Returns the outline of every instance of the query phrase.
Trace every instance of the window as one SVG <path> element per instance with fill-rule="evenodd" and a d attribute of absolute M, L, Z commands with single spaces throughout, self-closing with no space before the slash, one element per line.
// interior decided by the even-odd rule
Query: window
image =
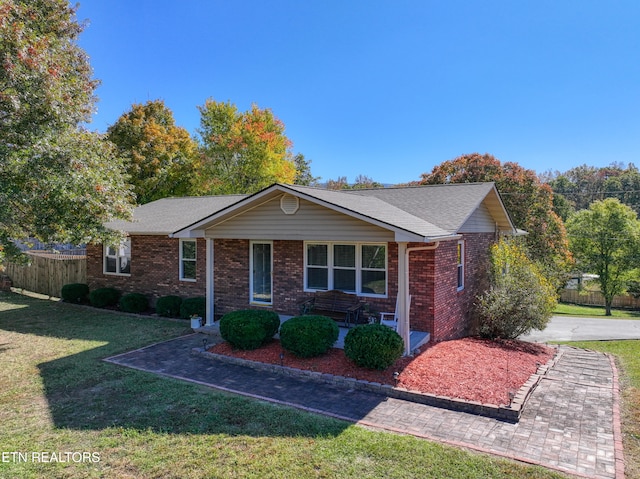
<path fill-rule="evenodd" d="M 385 296 L 387 289 L 387 265 L 386 244 L 349 244 L 327 243 L 305 243 L 305 290 L 309 291 L 338 289 L 342 291 L 366 295 Z"/>
<path fill-rule="evenodd" d="M 460 241 L 457 245 L 457 287 L 458 291 L 464 289 L 464 242 Z"/>
<path fill-rule="evenodd" d="M 130 275 L 131 255 L 131 242 L 130 238 L 128 238 L 121 242 L 119 246 L 105 246 L 104 255 L 104 273 L 111 274 Z"/>
<path fill-rule="evenodd" d="M 197 244 L 196 240 L 180 239 L 180 280 L 187 281 L 196 281 L 197 250 Z"/>
<path fill-rule="evenodd" d="M 250 267 L 251 271 L 250 293 L 251 303 L 272 304 L 272 242 L 252 242 L 251 245 Z"/>

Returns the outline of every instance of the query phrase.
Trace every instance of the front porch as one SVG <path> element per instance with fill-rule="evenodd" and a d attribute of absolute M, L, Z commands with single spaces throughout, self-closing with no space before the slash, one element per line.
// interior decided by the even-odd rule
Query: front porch
<path fill-rule="evenodd" d="M 413 352 L 429 342 L 430 338 L 430 334 L 428 332 L 416 331 L 410 331 L 409 337 L 410 339 L 410 346 L 409 351 Z M 219 321 L 215 321 L 212 325 L 208 326 L 206 325 L 202 327 L 194 329 L 194 331 L 206 334 L 219 335 Z M 344 340 L 350 328 L 342 326 L 339 326 L 339 335 L 338 339 L 334 345 L 335 348 L 344 349 Z M 294 316 L 288 315 L 279 315 L 280 317 L 281 324 Z M 278 336 L 276 333 L 276 339 Z"/>

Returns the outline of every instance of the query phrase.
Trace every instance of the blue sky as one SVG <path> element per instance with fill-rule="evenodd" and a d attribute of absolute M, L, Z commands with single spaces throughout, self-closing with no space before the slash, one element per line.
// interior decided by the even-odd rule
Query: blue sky
<path fill-rule="evenodd" d="M 439 163 L 471 152 L 490 153 L 504 162 L 513 161 L 538 172 L 567 169 L 583 164 L 604 166 L 614 161 L 640 163 L 640 2 L 636 0 L 440 0 L 224 0 L 81 0 L 77 16 L 89 24 L 79 40 L 102 84 L 98 90 L 98 110 L 90 127 L 102 132 L 133 104 L 161 98 L 174 113 L 176 123 L 194 134 L 201 120 L 197 108 L 208 98 L 235 103 L 243 112 L 253 104 L 269 109 L 284 122 L 295 153 L 302 153 L 311 163 L 312 173 L 324 180 L 346 176 L 351 183 L 359 173 L 388 184 L 415 180 Z"/>

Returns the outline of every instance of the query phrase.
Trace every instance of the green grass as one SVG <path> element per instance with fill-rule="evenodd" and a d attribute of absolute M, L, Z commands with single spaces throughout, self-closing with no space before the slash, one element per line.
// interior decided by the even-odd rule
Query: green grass
<path fill-rule="evenodd" d="M 625 463 L 625 476 L 629 478 L 640 478 L 640 340 L 620 340 L 618 341 L 585 341 L 564 343 L 571 346 L 605 352 L 615 356 L 620 374 L 620 380 L 622 391 L 622 423 Z"/>
<path fill-rule="evenodd" d="M 612 316 L 605 316 L 605 307 L 590 306 L 586 306 L 564 303 L 558 303 L 558 305 L 552 314 L 558 315 L 562 315 L 584 317 L 609 318 L 612 319 L 640 319 L 640 311 L 625 310 L 619 309 L 612 309 Z"/>
<path fill-rule="evenodd" d="M 186 323 L 115 314 L 7 293 L 0 293 L 0 440 L 3 452 L 63 452 L 98 453 L 100 462 L 73 463 L 0 462 L 0 478 L 309 478 L 550 478 L 563 476 L 547 470 L 473 453 L 410 437 L 372 431 L 337 420 L 217 391 L 204 387 L 118 366 L 100 360 L 105 357 L 177 336 L 185 331 Z"/>

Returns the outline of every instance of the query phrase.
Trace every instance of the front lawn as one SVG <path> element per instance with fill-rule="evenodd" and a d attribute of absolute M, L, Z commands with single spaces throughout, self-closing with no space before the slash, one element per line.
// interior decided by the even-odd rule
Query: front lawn
<path fill-rule="evenodd" d="M 200 478 L 284 478 L 381 478 L 547 478 L 564 476 L 542 469 L 456 449 L 412 437 L 372 431 L 333 419 L 217 391 L 208 388 L 102 362 L 102 358 L 180 335 L 188 327 L 186 323 L 121 315 L 7 293 L 0 293 L 0 439 L 3 455 L 0 464 L 0 477 L 23 478 Z"/>
<path fill-rule="evenodd" d="M 612 309 L 612 316 L 605 316 L 605 308 L 596 306 L 585 306 L 566 303 L 559 303 L 553 313 L 555 315 L 560 315 L 582 317 L 609 318 L 612 319 L 640 319 L 640 311 L 627 310 L 621 309 Z"/>

